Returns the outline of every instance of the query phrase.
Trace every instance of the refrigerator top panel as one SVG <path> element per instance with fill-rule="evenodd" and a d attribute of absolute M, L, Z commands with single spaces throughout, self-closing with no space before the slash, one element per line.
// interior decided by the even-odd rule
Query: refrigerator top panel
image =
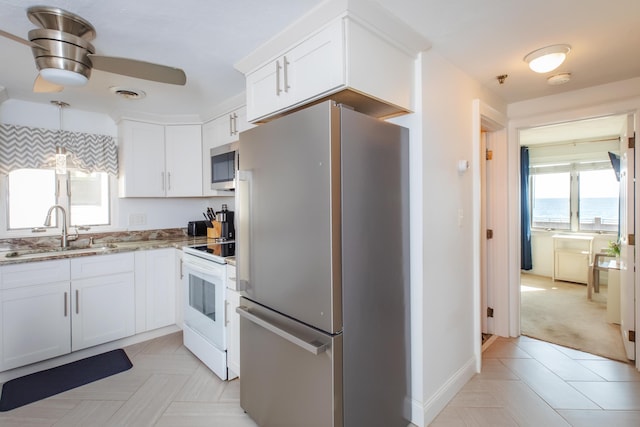
<path fill-rule="evenodd" d="M 239 229 L 237 238 L 240 251 L 237 255 L 239 280 L 248 298 L 326 332 L 334 334 L 342 330 L 341 262 L 340 155 L 339 119 L 340 109 L 328 102 L 324 102 L 241 133 L 239 147 L 240 169 L 237 196 Z"/>

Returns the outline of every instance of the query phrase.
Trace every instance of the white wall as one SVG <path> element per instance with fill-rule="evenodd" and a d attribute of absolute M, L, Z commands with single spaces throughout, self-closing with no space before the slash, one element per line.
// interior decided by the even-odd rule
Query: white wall
<path fill-rule="evenodd" d="M 424 243 L 421 265 L 423 278 L 422 317 L 422 395 L 413 397 L 421 401 L 423 416 L 422 425 L 427 425 L 476 371 L 474 346 L 480 334 L 474 314 L 478 312 L 474 298 L 474 266 L 473 229 L 474 217 L 473 194 L 473 173 L 459 174 L 457 168 L 458 160 L 474 158 L 472 142 L 475 129 L 472 124 L 473 100 L 477 98 L 496 109 L 505 111 L 507 105 L 483 90 L 479 83 L 451 64 L 434 50 L 423 53 L 422 70 L 422 193 L 419 198 L 423 204 L 422 239 Z"/>
<path fill-rule="evenodd" d="M 218 211 L 225 202 L 233 211 L 234 202 L 233 198 L 227 197 L 162 199 L 164 198 L 152 199 L 143 198 L 135 199 L 122 199 L 115 197 L 114 204 L 112 226 L 101 231 L 143 230 L 186 227 L 188 220 L 203 220 L 202 212 L 209 206 Z M 52 129 L 60 129 L 60 119 L 59 108 L 50 104 L 43 104 L 14 100 L 7 100 L 0 104 L 0 123 Z M 108 135 L 117 137 L 117 125 L 108 115 L 83 111 L 69 107 L 62 110 L 62 130 Z M 143 214 L 146 219 L 144 225 L 129 225 L 130 214 Z M 0 237 L 4 236 L 4 230 L 0 230 Z M 0 183 L 4 183 L 4 179 L 0 178 Z M 117 186 L 112 190 L 117 192 Z"/>

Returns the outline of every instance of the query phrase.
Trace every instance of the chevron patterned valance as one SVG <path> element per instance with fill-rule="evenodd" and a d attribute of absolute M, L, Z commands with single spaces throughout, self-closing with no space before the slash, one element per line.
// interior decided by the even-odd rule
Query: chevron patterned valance
<path fill-rule="evenodd" d="M 25 168 L 46 168 L 55 163 L 54 159 L 57 146 L 65 147 L 69 156 L 68 163 L 85 172 L 106 172 L 116 176 L 118 172 L 117 146 L 115 139 L 110 136 L 29 127 L 6 124 L 0 124 L 0 174 L 6 175 L 13 170 Z"/>

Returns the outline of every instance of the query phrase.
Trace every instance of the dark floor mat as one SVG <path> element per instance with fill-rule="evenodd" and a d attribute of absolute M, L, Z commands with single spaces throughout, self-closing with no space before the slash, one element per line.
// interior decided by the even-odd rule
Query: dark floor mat
<path fill-rule="evenodd" d="M 127 370 L 133 366 L 123 349 L 118 349 L 101 354 L 11 380 L 2 385 L 2 390 L 0 398 L 0 412 L 8 411 L 19 407 L 54 395 Z"/>

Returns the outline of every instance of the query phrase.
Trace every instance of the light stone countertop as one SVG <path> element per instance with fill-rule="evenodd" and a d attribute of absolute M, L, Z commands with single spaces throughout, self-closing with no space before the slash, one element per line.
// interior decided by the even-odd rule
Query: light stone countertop
<path fill-rule="evenodd" d="M 148 232 L 122 233 L 107 233 L 99 235 L 82 235 L 75 241 L 71 241 L 68 248 L 64 249 L 60 247 L 59 239 L 49 238 L 7 239 L 0 241 L 0 266 L 13 264 L 89 256 L 102 255 L 153 249 L 172 248 L 180 249 L 184 246 L 207 244 L 207 236 L 197 237 L 187 236 L 183 229 L 171 230 L 156 230 Z M 90 244 L 90 237 L 94 237 L 94 243 Z"/>

